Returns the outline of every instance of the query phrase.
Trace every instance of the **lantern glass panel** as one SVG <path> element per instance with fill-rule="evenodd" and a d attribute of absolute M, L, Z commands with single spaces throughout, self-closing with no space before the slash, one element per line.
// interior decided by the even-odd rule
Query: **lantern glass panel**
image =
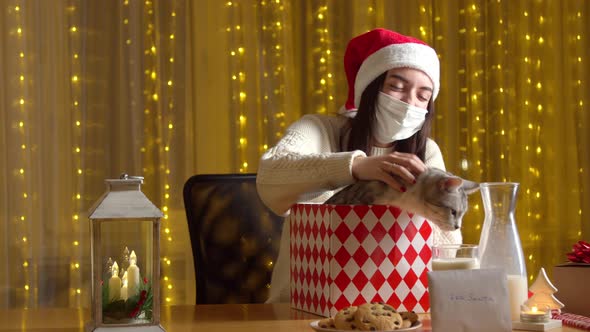
<path fill-rule="evenodd" d="M 130 219 L 126 220 L 107 221 L 103 220 L 100 224 L 98 244 L 98 254 L 101 259 L 102 269 L 102 279 L 101 283 L 102 293 L 101 301 L 102 305 L 102 324 L 153 324 L 153 298 L 152 285 L 154 273 L 153 269 L 154 265 L 154 220 L 144 220 Z"/>

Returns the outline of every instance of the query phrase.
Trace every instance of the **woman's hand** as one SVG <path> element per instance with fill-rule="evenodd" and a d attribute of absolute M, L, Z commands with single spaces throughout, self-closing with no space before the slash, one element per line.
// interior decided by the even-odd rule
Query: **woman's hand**
<path fill-rule="evenodd" d="M 358 157 L 353 160 L 352 167 L 352 173 L 355 178 L 359 180 L 379 180 L 387 184 L 398 191 L 405 192 L 406 188 L 404 183 L 411 184 L 415 183 L 415 178 L 427 169 L 426 165 L 414 154 L 398 152 L 394 152 L 387 155 L 362 157 Z"/>

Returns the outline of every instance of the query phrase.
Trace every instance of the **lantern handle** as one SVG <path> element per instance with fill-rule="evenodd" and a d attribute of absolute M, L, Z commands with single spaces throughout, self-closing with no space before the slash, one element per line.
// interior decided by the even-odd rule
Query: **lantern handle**
<path fill-rule="evenodd" d="M 142 180 L 145 178 L 141 176 L 131 176 L 126 173 L 122 173 L 119 178 L 124 180 L 128 180 L 137 179 Z"/>

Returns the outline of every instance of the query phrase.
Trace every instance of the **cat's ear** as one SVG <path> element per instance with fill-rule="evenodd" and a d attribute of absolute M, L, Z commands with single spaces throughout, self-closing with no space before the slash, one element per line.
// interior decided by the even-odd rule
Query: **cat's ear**
<path fill-rule="evenodd" d="M 442 182 L 441 183 L 441 189 L 444 191 L 450 192 L 457 191 L 460 186 L 462 185 L 464 180 L 458 177 L 454 176 L 450 176 L 445 178 L 444 178 Z"/>
<path fill-rule="evenodd" d="M 463 180 L 463 189 L 466 194 L 468 194 L 468 195 L 478 191 L 480 188 L 480 187 L 479 183 L 467 180 Z"/>

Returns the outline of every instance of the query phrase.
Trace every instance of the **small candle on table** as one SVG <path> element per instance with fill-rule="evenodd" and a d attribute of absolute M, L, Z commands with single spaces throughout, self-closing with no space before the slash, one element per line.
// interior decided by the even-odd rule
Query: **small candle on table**
<path fill-rule="evenodd" d="M 121 280 L 118 275 L 119 271 L 119 269 L 116 260 L 113 264 L 112 269 L 112 275 L 110 279 L 109 280 L 109 300 L 112 302 L 120 299 L 121 291 Z"/>
<path fill-rule="evenodd" d="M 524 306 L 520 316 L 522 322 L 545 322 L 549 321 L 549 310 L 540 310 L 538 307 L 534 306 L 529 309 L 528 307 Z"/>

